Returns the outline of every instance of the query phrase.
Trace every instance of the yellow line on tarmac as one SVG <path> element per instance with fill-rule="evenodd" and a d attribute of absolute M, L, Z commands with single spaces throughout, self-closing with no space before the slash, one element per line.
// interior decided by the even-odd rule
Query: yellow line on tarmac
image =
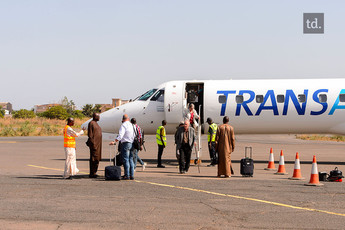
<path fill-rule="evenodd" d="M 158 183 L 150 182 L 135 180 L 136 182 L 141 183 L 145 183 L 158 186 L 174 188 L 179 189 L 192 191 L 215 195 L 219 196 L 228 197 L 239 199 L 252 201 L 269 204 L 277 206 L 280 206 L 288 208 L 296 209 L 315 212 L 324 213 L 332 215 L 342 216 L 345 217 L 345 214 L 315 209 L 309 208 L 300 207 L 281 203 L 263 200 L 259 199 L 251 198 L 246 197 L 220 193 L 203 190 L 190 188 L 186 187 L 177 186 L 166 184 L 162 184 Z"/>
<path fill-rule="evenodd" d="M 191 188 L 172 185 L 144 181 L 136 180 L 135 181 L 139 183 L 144 183 L 159 186 L 179 189 L 186 190 L 203 193 L 220 196 L 233 198 L 252 201 L 269 204 L 273 205 L 278 206 L 289 208 L 315 212 L 324 213 L 332 215 L 342 216 L 345 217 L 345 214 L 332 212 L 328 211 L 309 208 L 300 207 L 281 203 L 269 201 L 258 199 L 240 196 L 228 194 L 224 194 L 215 192 Z M 50 170 L 65 171 L 61 169 L 51 168 L 41 166 L 31 165 L 27 165 L 27 166 Z M 89 174 L 84 172 L 79 172 L 79 173 L 84 174 Z"/>
<path fill-rule="evenodd" d="M 50 168 L 41 166 L 31 165 L 27 165 L 27 166 L 43 169 L 53 170 L 60 171 L 65 171 L 62 169 Z M 88 174 L 90 173 L 80 172 L 79 170 L 79 173 L 84 174 Z"/>
<path fill-rule="evenodd" d="M 0 143 L 18 143 L 15 141 L 0 141 Z"/>

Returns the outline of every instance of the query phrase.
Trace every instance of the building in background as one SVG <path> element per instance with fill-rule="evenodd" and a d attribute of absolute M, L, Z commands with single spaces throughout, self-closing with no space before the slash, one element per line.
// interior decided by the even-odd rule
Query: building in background
<path fill-rule="evenodd" d="M 5 111 L 5 115 L 13 114 L 12 113 L 13 109 L 12 108 L 12 104 L 9 102 L 0 102 L 0 109 L 4 109 Z"/>
<path fill-rule="evenodd" d="M 124 100 L 117 98 L 113 98 L 112 100 L 112 104 L 98 104 L 101 105 L 100 112 L 104 112 L 108 110 L 127 103 L 130 101 L 128 100 Z M 62 104 L 56 103 L 52 103 L 50 104 L 35 105 L 34 108 L 34 112 L 36 113 L 40 113 L 44 112 L 48 110 L 52 107 L 59 106 L 63 105 Z M 11 108 L 12 110 L 12 106 L 11 104 Z M 75 107 L 74 109 L 76 109 Z"/>
<path fill-rule="evenodd" d="M 53 103 L 51 104 L 35 105 L 34 108 L 34 112 L 37 113 L 41 113 L 46 111 L 53 107 L 57 106 L 61 106 L 61 104 Z"/>
<path fill-rule="evenodd" d="M 112 100 L 112 104 L 100 104 L 101 106 L 101 112 L 104 112 L 108 110 L 119 106 L 125 104 L 129 102 L 129 100 L 124 100 L 117 98 L 113 98 Z"/>
<path fill-rule="evenodd" d="M 112 101 L 113 108 L 116 107 L 120 106 L 121 105 L 125 104 L 129 102 L 129 100 L 124 100 L 117 98 L 113 98 Z"/>

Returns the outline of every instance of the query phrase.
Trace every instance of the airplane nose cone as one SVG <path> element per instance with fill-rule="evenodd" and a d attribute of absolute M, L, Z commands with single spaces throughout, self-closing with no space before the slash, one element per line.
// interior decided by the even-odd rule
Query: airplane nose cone
<path fill-rule="evenodd" d="M 81 128 L 85 128 L 87 131 L 88 127 L 89 122 L 93 119 L 89 119 L 89 120 L 82 124 L 81 127 Z"/>
<path fill-rule="evenodd" d="M 102 132 L 109 133 L 117 133 L 121 124 L 121 119 L 122 115 L 118 110 L 117 108 L 114 108 L 100 114 L 100 119 L 98 122 L 98 123 L 102 130 Z M 80 126 L 87 129 L 88 127 L 89 122 L 93 120 L 91 118 Z"/>

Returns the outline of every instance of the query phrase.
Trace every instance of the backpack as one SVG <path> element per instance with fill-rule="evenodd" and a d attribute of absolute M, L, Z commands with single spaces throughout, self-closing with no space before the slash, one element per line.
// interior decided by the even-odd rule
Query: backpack
<path fill-rule="evenodd" d="M 140 139 L 138 130 L 137 129 L 136 127 L 135 129 L 133 124 L 133 128 L 135 135 L 133 142 L 132 147 L 137 150 L 140 150 L 140 145 L 141 147 L 140 143 L 139 139 Z"/>
<path fill-rule="evenodd" d="M 141 145 L 144 145 L 145 141 L 144 140 L 144 131 L 145 130 L 141 129 L 141 134 L 142 136 L 141 141 Z"/>

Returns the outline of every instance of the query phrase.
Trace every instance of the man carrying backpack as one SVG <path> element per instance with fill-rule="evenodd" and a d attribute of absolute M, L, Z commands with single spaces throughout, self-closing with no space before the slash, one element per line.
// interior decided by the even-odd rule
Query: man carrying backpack
<path fill-rule="evenodd" d="M 142 130 L 138 125 L 135 118 L 132 118 L 131 121 L 135 129 L 134 128 L 134 132 L 137 138 L 135 141 L 137 141 L 139 145 L 140 146 L 135 146 L 138 144 L 133 144 L 133 156 L 134 170 L 136 170 L 137 160 L 142 166 L 142 170 L 144 171 L 147 164 L 144 162 L 142 160 L 138 155 L 139 150 L 142 151 L 143 147 L 143 135 Z"/>

